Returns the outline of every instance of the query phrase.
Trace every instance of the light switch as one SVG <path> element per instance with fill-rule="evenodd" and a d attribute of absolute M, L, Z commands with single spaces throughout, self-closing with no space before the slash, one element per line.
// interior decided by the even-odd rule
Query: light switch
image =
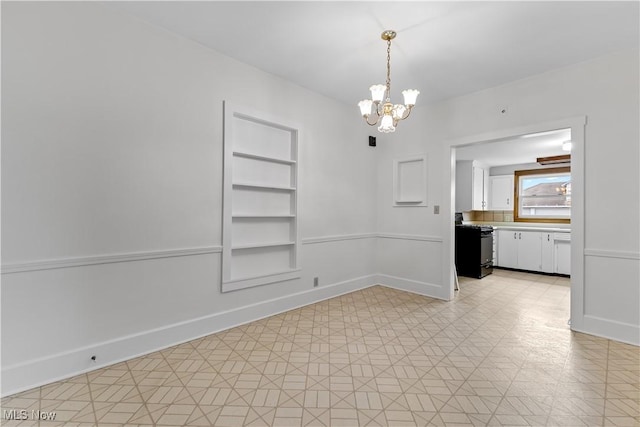
<path fill-rule="evenodd" d="M 440 209 L 439 205 L 434 205 L 434 214 L 439 214 L 440 210 Z"/>

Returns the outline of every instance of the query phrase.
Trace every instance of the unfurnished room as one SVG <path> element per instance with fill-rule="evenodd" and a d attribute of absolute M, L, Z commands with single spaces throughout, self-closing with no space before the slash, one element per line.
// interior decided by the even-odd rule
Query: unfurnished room
<path fill-rule="evenodd" d="M 640 426 L 640 3 L 636 1 L 90 1 L 1 1 L 1 161 L 0 426 Z"/>

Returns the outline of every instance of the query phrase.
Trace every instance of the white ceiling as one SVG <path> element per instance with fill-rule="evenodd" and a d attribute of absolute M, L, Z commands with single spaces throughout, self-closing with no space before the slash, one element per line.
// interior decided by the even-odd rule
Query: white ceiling
<path fill-rule="evenodd" d="M 164 1 L 123 1 L 104 4 L 198 42 L 215 50 L 312 90 L 354 106 L 362 99 L 369 97 L 368 86 L 385 81 L 386 44 L 379 37 L 383 30 L 392 29 L 398 32 L 391 51 L 392 100 L 401 100 L 401 89 L 414 88 L 421 90 L 417 105 L 433 102 L 481 90 L 627 48 L 639 45 L 639 2 L 551 1 L 387 2 L 326 2 Z"/>
<path fill-rule="evenodd" d="M 353 106 L 356 118 L 358 101 L 369 97 L 368 87 L 375 83 L 384 83 L 386 70 L 386 43 L 379 38 L 383 30 L 392 29 L 398 32 L 391 53 L 392 101 L 401 100 L 401 89 L 415 88 L 421 91 L 416 107 L 492 87 L 631 47 L 638 47 L 640 38 L 640 2 L 590 1 L 414 1 L 410 2 L 316 1 L 116 1 L 103 4 L 195 41 L 212 49 L 319 93 Z M 520 138 L 457 149 L 457 159 L 479 160 L 488 166 L 531 163 L 538 157 L 567 154 L 561 150 L 561 142 L 571 138 L 567 131 L 531 138 Z"/>
<path fill-rule="evenodd" d="M 456 149 L 456 160 L 476 160 L 488 167 L 532 163 L 536 163 L 537 157 L 545 157 L 570 154 L 570 153 L 562 150 L 562 143 L 571 139 L 571 129 L 564 129 L 555 131 L 526 135 L 511 139 L 507 139 L 493 142 L 487 142 L 467 146 Z"/>

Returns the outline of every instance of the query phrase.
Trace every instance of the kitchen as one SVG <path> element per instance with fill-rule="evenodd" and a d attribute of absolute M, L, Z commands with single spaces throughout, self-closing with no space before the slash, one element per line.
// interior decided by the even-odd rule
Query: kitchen
<path fill-rule="evenodd" d="M 512 139 L 470 145 L 456 149 L 456 193 L 455 206 L 456 216 L 455 247 L 456 269 L 458 275 L 480 279 L 492 273 L 494 268 L 509 269 L 549 275 L 571 276 L 571 223 L 571 177 L 570 166 L 571 132 L 569 128 L 520 136 Z"/>

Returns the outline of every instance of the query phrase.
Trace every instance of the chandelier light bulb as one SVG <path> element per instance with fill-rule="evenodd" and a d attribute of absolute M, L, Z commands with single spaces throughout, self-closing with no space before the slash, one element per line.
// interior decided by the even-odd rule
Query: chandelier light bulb
<path fill-rule="evenodd" d="M 391 115 L 385 114 L 382 118 L 380 126 L 378 128 L 379 131 L 385 133 L 390 133 L 395 131 L 395 127 L 393 123 L 393 119 Z"/>
<path fill-rule="evenodd" d="M 381 102 L 384 98 L 385 93 L 386 89 L 386 86 L 381 84 L 376 84 L 378 85 L 372 85 L 370 88 L 372 98 L 373 102 Z"/>
<path fill-rule="evenodd" d="M 362 116 L 366 118 L 367 117 L 371 114 L 371 108 L 373 103 L 371 99 L 367 99 L 359 102 L 358 105 L 360 109 Z"/>
<path fill-rule="evenodd" d="M 404 102 L 406 106 L 411 106 L 415 105 L 417 97 L 420 93 L 418 90 L 414 89 L 403 90 L 402 93 L 404 98 Z"/>

